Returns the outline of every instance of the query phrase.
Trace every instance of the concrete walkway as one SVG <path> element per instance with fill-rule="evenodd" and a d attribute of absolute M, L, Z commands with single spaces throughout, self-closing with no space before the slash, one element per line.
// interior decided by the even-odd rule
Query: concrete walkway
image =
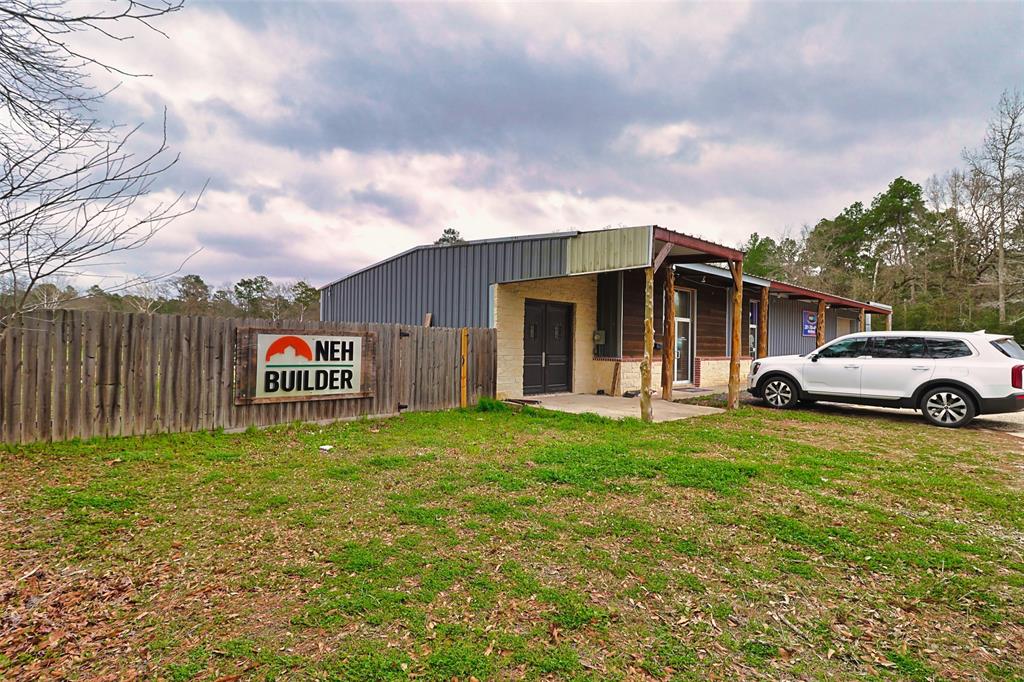
<path fill-rule="evenodd" d="M 627 398 L 586 394 L 559 394 L 544 396 L 530 396 L 539 401 L 539 407 L 552 410 L 578 414 L 591 413 L 610 418 L 640 417 L 640 398 Z M 716 414 L 724 411 L 718 408 L 667 402 L 656 397 L 652 399 L 653 417 L 655 422 L 673 421 L 703 415 Z"/>

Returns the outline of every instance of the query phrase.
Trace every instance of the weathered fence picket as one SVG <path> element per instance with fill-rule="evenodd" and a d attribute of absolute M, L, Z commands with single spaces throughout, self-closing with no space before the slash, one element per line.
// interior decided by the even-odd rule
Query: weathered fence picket
<path fill-rule="evenodd" d="M 427 411 L 459 406 L 463 379 L 460 330 L 398 325 L 280 321 L 65 310 L 37 312 L 0 332 L 0 442 L 17 443 L 222 428 L 235 429 L 291 422 L 295 420 L 316 421 L 396 414 L 401 409 Z M 233 389 L 235 365 L 234 346 L 238 328 L 302 329 L 315 334 L 375 333 L 376 339 L 373 396 L 361 398 L 235 405 Z M 467 398 L 471 404 L 496 392 L 496 338 L 494 329 L 469 329 L 465 375 Z"/>

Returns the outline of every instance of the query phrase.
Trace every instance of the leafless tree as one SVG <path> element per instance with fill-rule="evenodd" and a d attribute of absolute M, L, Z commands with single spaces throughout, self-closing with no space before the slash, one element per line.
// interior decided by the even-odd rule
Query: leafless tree
<path fill-rule="evenodd" d="M 115 263 L 119 254 L 141 248 L 169 221 L 196 208 L 180 195 L 159 199 L 154 196 L 154 182 L 179 159 L 168 151 L 165 117 L 163 133 L 155 150 L 139 152 L 138 127 L 126 129 L 99 121 L 94 109 L 105 94 L 93 88 L 88 75 L 97 68 L 125 76 L 135 75 L 75 50 L 71 41 L 76 35 L 91 33 L 119 42 L 133 37 L 125 31 L 133 26 L 159 32 L 151 22 L 182 8 L 180 0 L 115 0 L 99 11 L 79 11 L 80 6 L 64 0 L 0 0 L 0 153 L 0 277 L 9 293 L 6 302 L 16 315 L 26 309 L 34 289 L 49 278 L 93 274 L 97 268 Z M 143 276 L 128 279 L 120 288 L 128 290 L 154 278 Z"/>
<path fill-rule="evenodd" d="M 1012 236 L 1009 231 L 1018 222 L 1024 195 L 1024 98 L 1020 92 L 1008 92 L 1003 93 L 989 126 L 982 146 L 977 150 L 965 152 L 964 156 L 972 171 L 988 180 L 995 198 L 998 226 L 996 249 L 996 273 L 998 292 L 997 303 L 1000 323 L 1006 323 L 1007 288 L 1009 280 L 1006 254 L 1008 241 Z"/>
<path fill-rule="evenodd" d="M 122 296 L 122 300 L 129 309 L 138 312 L 151 314 L 157 312 L 167 304 L 169 299 L 173 294 L 173 284 L 166 279 L 143 282 L 131 287 L 130 293 Z"/>

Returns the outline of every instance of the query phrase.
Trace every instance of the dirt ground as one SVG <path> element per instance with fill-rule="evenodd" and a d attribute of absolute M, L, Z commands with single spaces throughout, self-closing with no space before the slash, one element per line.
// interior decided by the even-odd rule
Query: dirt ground
<path fill-rule="evenodd" d="M 1024 439 L 1024 411 L 1014 413 L 985 415 L 977 417 L 966 429 L 975 430 L 991 430 L 1009 434 Z M 853 416 L 862 415 L 866 412 L 872 412 L 887 415 L 893 419 L 913 421 L 918 420 L 923 422 L 923 418 L 917 411 L 906 409 L 893 409 L 851 405 L 835 403 L 819 403 L 814 409 L 820 410 L 824 409 L 832 412 L 846 414 Z"/>

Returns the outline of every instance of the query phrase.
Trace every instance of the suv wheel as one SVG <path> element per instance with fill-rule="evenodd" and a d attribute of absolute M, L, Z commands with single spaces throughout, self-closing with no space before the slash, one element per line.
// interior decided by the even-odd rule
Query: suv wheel
<path fill-rule="evenodd" d="M 972 399 L 964 390 L 954 387 L 939 387 L 928 391 L 922 398 L 921 405 L 922 413 L 929 422 L 939 427 L 957 428 L 965 425 L 973 419 L 976 413 Z"/>
<path fill-rule="evenodd" d="M 795 407 L 798 402 L 798 390 L 794 382 L 787 378 L 775 376 L 766 380 L 762 388 L 762 395 L 764 400 L 769 406 L 779 409 L 787 409 Z"/>

